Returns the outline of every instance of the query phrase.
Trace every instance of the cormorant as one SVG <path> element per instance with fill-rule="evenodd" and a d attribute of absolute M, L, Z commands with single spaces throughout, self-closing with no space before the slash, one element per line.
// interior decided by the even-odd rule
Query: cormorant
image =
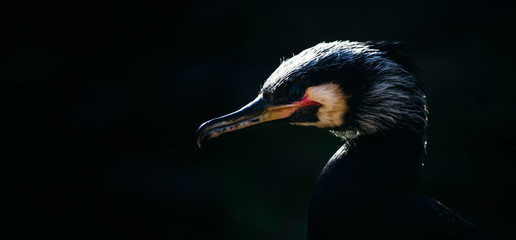
<path fill-rule="evenodd" d="M 372 41 L 368 42 L 336 41 L 316 45 L 281 63 L 265 82 L 256 99 L 239 110 L 224 116 L 210 120 L 201 125 L 198 131 L 197 142 L 200 148 L 202 142 L 228 132 L 269 121 L 282 119 L 296 125 L 314 126 L 328 130 L 346 142 L 328 162 L 318 178 L 310 203 L 308 217 L 308 239 L 487 239 L 484 233 L 436 200 L 414 191 L 421 175 L 422 159 L 426 146 L 427 109 L 425 93 L 409 57 L 404 54 L 403 48 L 398 42 Z"/>

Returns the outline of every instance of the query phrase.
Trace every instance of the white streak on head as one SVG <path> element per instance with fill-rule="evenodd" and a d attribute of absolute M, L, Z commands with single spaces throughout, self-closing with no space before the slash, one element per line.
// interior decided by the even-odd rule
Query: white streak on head
<path fill-rule="evenodd" d="M 376 63 L 375 70 L 381 73 L 381 78 L 377 80 L 365 94 L 361 103 L 362 113 L 356 117 L 362 133 L 370 134 L 397 126 L 401 123 L 418 132 L 423 132 L 426 125 L 426 102 L 423 91 L 416 85 L 416 80 L 413 75 L 408 72 L 399 65 L 389 60 L 385 59 Z"/>

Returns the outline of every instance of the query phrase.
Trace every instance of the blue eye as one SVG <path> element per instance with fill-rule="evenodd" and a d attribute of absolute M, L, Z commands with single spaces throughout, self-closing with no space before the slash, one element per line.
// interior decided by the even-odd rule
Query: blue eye
<path fill-rule="evenodd" d="M 304 90 L 300 87 L 302 86 L 296 85 L 294 85 L 290 88 L 289 93 L 289 98 L 293 100 L 300 100 L 301 96 L 302 98 L 304 94 Z"/>

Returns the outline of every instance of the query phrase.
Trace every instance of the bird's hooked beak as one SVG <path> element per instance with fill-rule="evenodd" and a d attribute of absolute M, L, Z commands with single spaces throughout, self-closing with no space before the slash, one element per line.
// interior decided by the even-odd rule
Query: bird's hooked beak
<path fill-rule="evenodd" d="M 306 106 L 320 105 L 319 103 L 312 101 L 307 98 L 303 98 L 302 100 L 287 104 L 281 105 L 276 105 L 272 104 L 263 98 L 261 93 L 256 99 L 240 109 L 232 113 L 207 121 L 200 126 L 197 133 L 197 145 L 201 148 L 201 143 L 225 133 L 237 130 L 261 123 L 276 120 L 287 118 L 300 108 Z"/>

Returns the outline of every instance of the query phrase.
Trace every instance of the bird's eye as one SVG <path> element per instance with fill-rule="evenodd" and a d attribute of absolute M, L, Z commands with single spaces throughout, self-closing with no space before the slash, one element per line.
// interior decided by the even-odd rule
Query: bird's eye
<path fill-rule="evenodd" d="M 304 90 L 300 87 L 302 86 L 296 85 L 294 85 L 290 88 L 289 93 L 289 98 L 293 100 L 300 100 L 301 96 L 302 98 L 304 94 Z"/>

